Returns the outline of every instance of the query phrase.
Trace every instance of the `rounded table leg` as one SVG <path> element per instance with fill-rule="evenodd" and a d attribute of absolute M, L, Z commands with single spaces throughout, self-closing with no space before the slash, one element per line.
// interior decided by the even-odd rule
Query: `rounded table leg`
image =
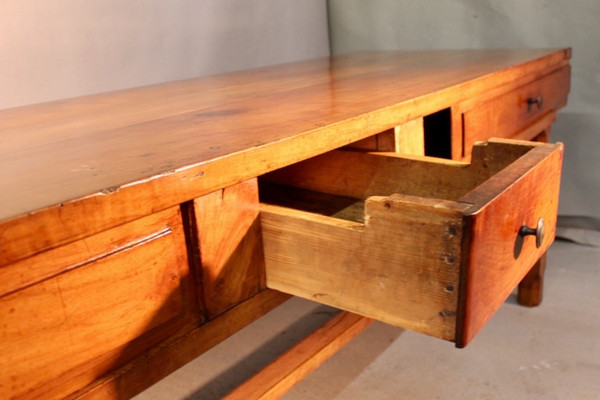
<path fill-rule="evenodd" d="M 518 291 L 517 300 L 520 305 L 531 307 L 537 306 L 542 302 L 544 274 L 546 267 L 546 253 L 544 253 L 519 284 L 518 287 Z"/>

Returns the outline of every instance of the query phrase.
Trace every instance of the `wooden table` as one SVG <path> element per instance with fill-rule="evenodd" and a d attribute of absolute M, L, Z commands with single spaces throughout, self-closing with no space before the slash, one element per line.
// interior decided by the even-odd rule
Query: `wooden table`
<path fill-rule="evenodd" d="M 491 50 L 358 53 L 120 91 L 0 111 L 0 398 L 129 398 L 218 343 L 295 294 L 348 310 L 301 344 L 269 369 L 231 395 L 280 394 L 367 325 L 370 317 L 466 345 L 521 280 L 520 301 L 531 306 L 540 302 L 545 251 L 554 238 L 562 146 L 501 139 L 546 141 L 557 110 L 566 104 L 570 76 L 570 50 Z M 542 216 L 545 230 L 530 231 L 537 240 L 520 231 L 522 225 L 535 226 Z M 319 288 L 302 278 L 308 273 L 322 279 Z M 485 145 L 472 146 L 491 137 L 502 138 Z M 409 232 L 390 239 L 389 232 Z"/>

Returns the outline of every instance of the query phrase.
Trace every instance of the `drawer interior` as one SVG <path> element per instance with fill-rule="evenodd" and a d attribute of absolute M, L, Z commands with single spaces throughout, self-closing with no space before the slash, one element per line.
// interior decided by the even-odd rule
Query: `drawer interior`
<path fill-rule="evenodd" d="M 452 201 L 457 201 L 516 160 L 532 148 L 529 144 L 515 144 L 507 145 L 503 141 L 478 144 L 474 148 L 474 153 L 471 163 L 418 156 L 414 157 L 385 152 L 369 153 L 351 150 L 338 150 L 288 167 L 263 176 L 260 181 L 260 202 L 271 204 L 346 220 L 364 223 L 364 207 L 367 198 L 374 196 L 386 196 L 397 194 Z"/>
<path fill-rule="evenodd" d="M 389 153 L 368 153 L 357 151 L 335 151 L 291 166 L 262 177 L 260 184 L 261 220 L 268 287 L 454 342 L 460 347 L 466 345 L 493 314 L 552 241 L 556 217 L 562 146 L 507 140 L 495 140 L 475 145 L 471 164 L 418 156 L 412 158 Z M 522 225 L 532 226 L 540 216 L 546 221 L 547 234 L 542 246 L 538 248 L 528 239 L 518 260 L 514 256 L 515 239 Z"/>

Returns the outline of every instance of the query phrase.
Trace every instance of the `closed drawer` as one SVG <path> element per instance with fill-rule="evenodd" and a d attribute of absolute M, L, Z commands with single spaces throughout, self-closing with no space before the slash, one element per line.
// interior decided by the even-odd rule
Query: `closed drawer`
<path fill-rule="evenodd" d="M 468 111 L 463 114 L 464 144 L 465 153 L 467 156 L 475 141 L 485 140 L 490 137 L 508 138 L 516 136 L 519 132 L 545 115 L 566 105 L 570 84 L 570 67 L 565 67 L 544 77 L 510 92 L 482 103 L 478 103 L 477 107 Z M 530 137 L 518 137 L 521 139 L 530 140 L 541 132 L 532 132 Z"/>
<path fill-rule="evenodd" d="M 60 398 L 92 382 L 105 373 L 125 363 L 136 355 L 163 340 L 193 319 L 186 298 L 189 294 L 187 255 L 179 208 L 173 208 L 64 246 L 60 247 L 0 269 L 0 398 Z"/>
<path fill-rule="evenodd" d="M 330 305 L 405 328 L 455 342 L 458 347 L 465 346 L 511 293 L 513 289 L 553 241 L 556 218 L 563 146 L 504 140 L 495 140 L 475 146 L 471 164 L 439 159 L 403 158 L 394 154 L 335 151 L 270 174 L 261 185 L 261 221 L 266 262 L 267 287 Z M 540 219 L 544 220 L 545 234 L 539 244 L 534 236 L 521 238 L 519 232 L 523 226 L 535 227 Z"/>

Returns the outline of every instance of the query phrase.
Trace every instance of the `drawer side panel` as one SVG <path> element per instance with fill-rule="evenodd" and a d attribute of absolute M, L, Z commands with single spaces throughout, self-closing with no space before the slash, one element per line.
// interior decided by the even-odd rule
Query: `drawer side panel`
<path fill-rule="evenodd" d="M 367 201 L 364 231 L 347 222 L 272 206 L 263 206 L 261 220 L 265 250 L 267 287 L 336 307 L 405 328 L 448 340 L 455 340 L 455 332 L 462 224 L 462 212 L 451 208 L 453 204 L 439 200 L 428 200 L 410 196 L 394 195 L 388 198 L 371 198 Z"/>

